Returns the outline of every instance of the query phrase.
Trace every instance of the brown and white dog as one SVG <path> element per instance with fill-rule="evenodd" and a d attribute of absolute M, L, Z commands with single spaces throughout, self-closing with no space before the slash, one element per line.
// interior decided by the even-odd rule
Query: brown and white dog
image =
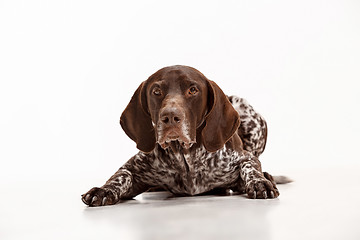
<path fill-rule="evenodd" d="M 269 174 L 262 171 L 258 158 L 265 148 L 267 136 L 267 126 L 264 118 L 260 115 L 243 99 L 233 96 L 227 97 L 215 82 L 209 80 L 196 69 L 185 66 L 171 66 L 159 70 L 151 76 L 139 86 L 120 118 L 120 123 L 126 134 L 135 142 L 140 151 L 122 166 L 101 188 L 93 188 L 86 193 L 82 195 L 82 201 L 89 206 L 98 206 L 115 204 L 123 199 L 130 199 L 143 192 L 154 187 L 160 187 L 169 191 L 176 195 L 189 196 L 200 194 L 215 190 L 226 190 L 230 189 L 236 192 L 245 193 L 251 198 L 277 198 L 279 194 L 274 178 Z"/>

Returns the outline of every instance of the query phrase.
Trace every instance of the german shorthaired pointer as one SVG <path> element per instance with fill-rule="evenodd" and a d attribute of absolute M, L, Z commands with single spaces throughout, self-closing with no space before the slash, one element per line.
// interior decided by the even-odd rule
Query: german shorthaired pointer
<path fill-rule="evenodd" d="M 180 196 L 192 196 L 215 190 L 221 190 L 230 189 L 237 192 L 246 193 L 251 198 L 277 198 L 279 194 L 274 178 L 269 174 L 262 171 L 258 158 L 265 148 L 267 136 L 267 126 L 264 118 L 260 115 L 243 99 L 233 96 L 227 97 L 215 82 L 209 80 L 200 72 L 193 68 L 185 66 L 171 66 L 159 70 L 151 76 L 139 86 L 120 118 L 120 123 L 126 134 L 135 142 L 140 151 L 122 166 L 101 188 L 94 187 L 82 196 L 82 201 L 89 206 L 99 206 L 115 204 L 123 199 L 130 199 L 152 187 L 160 187 Z"/>

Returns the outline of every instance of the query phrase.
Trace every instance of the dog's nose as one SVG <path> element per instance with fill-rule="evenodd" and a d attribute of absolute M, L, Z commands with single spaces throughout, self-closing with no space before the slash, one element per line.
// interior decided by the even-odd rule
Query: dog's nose
<path fill-rule="evenodd" d="M 179 109 L 175 108 L 166 108 L 162 110 L 160 114 L 160 119 L 163 124 L 170 125 L 176 125 L 181 123 L 183 119 L 183 115 Z"/>

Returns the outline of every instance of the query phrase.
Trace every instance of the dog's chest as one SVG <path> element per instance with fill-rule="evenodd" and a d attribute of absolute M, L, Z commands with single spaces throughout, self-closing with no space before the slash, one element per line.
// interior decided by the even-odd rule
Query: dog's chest
<path fill-rule="evenodd" d="M 196 195 L 213 189 L 217 187 L 225 187 L 234 183 L 239 177 L 239 162 L 241 161 L 241 157 L 237 152 L 224 148 L 214 153 L 207 152 L 203 146 L 193 151 L 185 154 L 181 152 L 175 153 L 171 151 L 167 151 L 166 154 L 159 154 L 154 161 L 156 178 L 170 191 L 177 194 Z"/>

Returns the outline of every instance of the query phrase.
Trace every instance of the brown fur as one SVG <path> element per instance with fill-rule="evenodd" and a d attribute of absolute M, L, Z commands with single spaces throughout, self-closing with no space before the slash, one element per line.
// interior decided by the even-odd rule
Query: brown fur
<path fill-rule="evenodd" d="M 216 83 L 207 79 L 204 75 L 194 68 L 183 66 L 173 66 L 161 69 L 152 75 L 144 82 L 140 84 L 120 118 L 120 123 L 127 135 L 133 140 L 140 152 L 123 165 L 101 188 L 94 188 L 82 196 L 83 202 L 90 206 L 97 206 L 113 204 L 123 199 L 131 198 L 153 187 L 161 187 L 177 195 L 196 195 L 211 191 L 231 189 L 235 191 L 246 192 L 250 198 L 276 198 L 279 194 L 275 182 L 270 174 L 262 172 L 261 165 L 258 158 L 265 148 L 267 133 L 267 126 L 265 121 L 245 100 L 234 97 L 227 97 Z"/>

